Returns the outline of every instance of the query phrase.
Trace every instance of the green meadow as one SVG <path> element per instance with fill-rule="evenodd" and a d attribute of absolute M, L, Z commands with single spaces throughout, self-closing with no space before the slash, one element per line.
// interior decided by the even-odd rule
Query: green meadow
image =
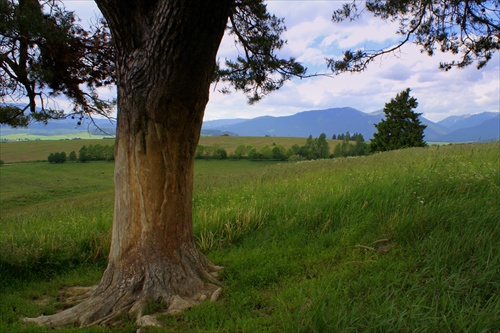
<path fill-rule="evenodd" d="M 94 145 L 98 144 L 105 145 L 109 145 L 114 144 L 114 139 L 106 138 L 100 140 L 96 140 L 94 135 L 94 139 L 84 139 L 72 140 L 70 139 L 26 141 L 14 142 L 0 142 L 0 159 L 6 163 L 26 162 L 37 161 L 46 161 L 49 154 L 57 152 L 64 152 L 68 155 L 72 151 L 78 152 L 82 146 Z M 217 137 L 202 137 L 200 140 L 200 145 L 207 146 L 218 146 L 222 147 L 229 153 L 233 152 L 239 145 L 249 145 L 259 149 L 266 145 L 270 146 L 279 145 L 289 148 L 296 144 L 300 146 L 305 144 L 307 138 L 273 137 L 238 137 L 221 136 Z M 334 145 L 342 141 L 328 140 L 330 145 L 330 149 L 333 153 Z M 54 136 L 49 137 L 54 138 Z"/>
<path fill-rule="evenodd" d="M 103 139 L 99 140 L 93 139 L 80 139 L 76 140 L 64 139 L 58 140 L 43 140 L 31 141 L 9 142 L 0 142 L 0 160 L 6 163 L 31 162 L 36 161 L 47 161 L 48 154 L 59 152 L 64 152 L 68 154 L 72 151 L 78 153 L 82 146 L 95 145 L 97 144 L 108 145 L 114 144 L 114 139 Z"/>
<path fill-rule="evenodd" d="M 194 228 L 199 247 L 214 263 L 226 267 L 221 275 L 224 291 L 219 302 L 207 302 L 176 315 L 162 317 L 165 328 L 143 327 L 140 332 L 499 332 L 500 325 L 500 144 L 496 142 L 407 149 L 361 157 L 291 163 L 201 160 L 195 163 Z M 41 163 L 0 165 L 0 332 L 46 332 L 47 328 L 23 324 L 22 318 L 54 313 L 68 306 L 62 293 L 67 287 L 96 285 L 106 265 L 113 211 L 113 164 L 105 162 L 56 164 Z M 52 330 L 56 332 L 136 332 L 134 320 L 125 316 L 117 326 L 80 329 L 70 327 Z M 54 147 L 51 152 L 62 150 Z"/>

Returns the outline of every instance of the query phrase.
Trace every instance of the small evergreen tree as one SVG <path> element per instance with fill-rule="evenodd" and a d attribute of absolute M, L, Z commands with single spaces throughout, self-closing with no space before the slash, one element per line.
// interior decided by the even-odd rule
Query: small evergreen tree
<path fill-rule="evenodd" d="M 371 142 L 370 149 L 372 152 L 381 151 L 387 151 L 397 149 L 412 147 L 421 147 L 426 146 L 423 133 L 426 126 L 422 124 L 419 119 L 420 114 L 413 111 L 419 104 L 414 97 L 410 97 L 410 90 L 409 88 L 399 93 L 388 103 L 386 103 L 383 111 L 385 114 L 385 119 L 375 125 L 378 131 L 374 136 Z"/>

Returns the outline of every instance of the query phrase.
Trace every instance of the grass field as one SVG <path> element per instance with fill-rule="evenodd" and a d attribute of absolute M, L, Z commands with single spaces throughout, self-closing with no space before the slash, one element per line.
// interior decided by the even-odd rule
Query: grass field
<path fill-rule="evenodd" d="M 83 145 L 94 145 L 98 144 L 105 145 L 110 145 L 114 144 L 114 139 L 102 139 L 98 140 L 94 139 L 76 140 L 68 140 L 48 140 L 32 141 L 10 142 L 0 142 L 0 159 L 6 163 L 37 161 L 46 161 L 49 154 L 59 152 L 64 152 L 68 155 L 72 151 L 78 152 Z"/>
<path fill-rule="evenodd" d="M 500 234 L 500 147 L 498 143 L 408 149 L 364 157 L 293 163 L 234 161 L 197 161 L 195 166 L 194 227 L 199 246 L 214 263 L 225 266 L 222 276 L 225 289 L 221 300 L 215 304 L 208 302 L 176 316 L 164 317 L 165 328 L 147 328 L 147 332 L 498 332 L 500 328 L 500 253 L 498 249 Z M 112 163 L 21 164 L 0 166 L 1 195 L 0 252 L 0 332 L 43 332 L 47 329 L 27 326 L 21 322 L 21 318 L 53 313 L 67 306 L 57 293 L 65 287 L 97 284 L 106 265 L 113 206 Z M 125 318 L 119 326 L 84 329 L 67 328 L 54 331 L 103 332 L 135 332 L 134 322 Z"/>
<path fill-rule="evenodd" d="M 71 140 L 46 140 L 23 142 L 0 142 L 0 159 L 6 163 L 34 161 L 41 161 L 46 160 L 49 154 L 57 152 L 64 152 L 68 154 L 72 151 L 78 152 L 83 145 L 97 145 L 95 144 L 109 145 L 114 143 L 114 139 L 105 139 L 97 140 L 93 139 Z M 273 146 L 273 144 L 277 145 L 281 145 L 288 148 L 296 144 L 302 147 L 305 143 L 307 138 L 291 138 L 269 137 L 229 137 L 224 136 L 220 137 L 202 137 L 199 144 L 206 146 L 218 145 L 226 149 L 227 153 L 231 153 L 240 145 L 250 145 L 258 149 L 266 145 Z M 337 141 L 332 140 L 328 140 L 330 144 L 330 149 L 333 153 L 334 146 Z"/>

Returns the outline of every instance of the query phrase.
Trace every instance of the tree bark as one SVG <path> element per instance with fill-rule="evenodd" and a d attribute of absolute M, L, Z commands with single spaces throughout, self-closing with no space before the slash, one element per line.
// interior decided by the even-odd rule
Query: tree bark
<path fill-rule="evenodd" d="M 115 157 L 115 200 L 112 239 L 108 265 L 100 284 L 89 298 L 76 306 L 55 315 L 38 317 L 31 321 L 52 326 L 60 326 L 70 324 L 84 326 L 105 323 L 124 312 L 132 313 L 140 318 L 146 305 L 152 302 L 162 302 L 167 307 L 172 306 L 173 300 L 183 298 L 185 307 L 209 297 L 218 287 L 215 273 L 219 268 L 211 264 L 196 247 L 192 229 L 192 202 L 194 157 L 200 134 L 203 116 L 215 67 L 215 57 L 224 32 L 232 1 L 228 0 L 203 0 L 141 1 L 95 0 L 109 23 L 117 50 L 118 118 Z"/>

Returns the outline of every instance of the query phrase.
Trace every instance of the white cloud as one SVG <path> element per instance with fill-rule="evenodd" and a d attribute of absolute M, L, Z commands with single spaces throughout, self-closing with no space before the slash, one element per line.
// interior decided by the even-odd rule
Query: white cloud
<path fill-rule="evenodd" d="M 263 115 L 287 115 L 306 110 L 349 106 L 368 112 L 382 109 L 386 103 L 399 92 L 407 88 L 412 88 L 412 95 L 418 99 L 419 105 L 417 110 L 432 120 L 440 120 L 451 115 L 466 114 L 485 111 L 500 111 L 500 57 L 497 53 L 486 67 L 480 70 L 475 69 L 474 65 L 464 69 L 453 69 L 447 73 L 438 69 L 439 62 L 451 60 L 450 54 L 437 54 L 433 57 L 422 54 L 416 45 L 407 45 L 397 52 L 383 56 L 371 63 L 365 72 L 356 74 L 343 74 L 335 78 L 319 77 L 301 80 L 294 79 L 256 105 L 250 106 L 246 103 L 246 97 L 239 93 L 222 95 L 216 91 L 211 91 L 211 98 L 206 110 L 205 119 L 209 120 L 235 117 L 251 118 Z M 280 54 L 284 57 L 295 57 L 310 69 L 310 73 L 326 72 L 325 58 L 338 56 L 347 48 L 376 49 L 386 47 L 402 38 L 395 34 L 397 24 L 366 16 L 357 21 L 338 24 L 331 21 L 333 10 L 341 5 L 341 1 L 295 1 L 268 1 L 268 10 L 280 17 L 284 17 L 287 28 L 284 38 L 289 40 Z M 83 19 L 93 16 L 97 9 L 94 2 L 84 1 L 62 1 Z M 232 40 L 226 36 L 218 53 L 219 59 L 234 58 L 240 50 L 236 48 Z"/>

